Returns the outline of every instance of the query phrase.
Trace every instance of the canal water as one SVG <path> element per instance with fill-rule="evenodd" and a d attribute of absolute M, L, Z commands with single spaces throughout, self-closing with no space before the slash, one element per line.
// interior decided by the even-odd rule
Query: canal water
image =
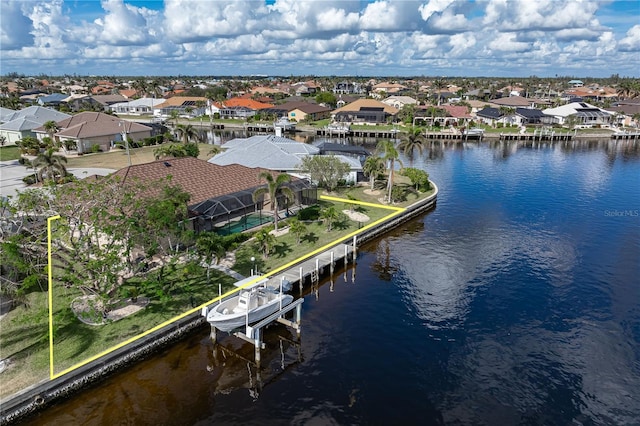
<path fill-rule="evenodd" d="M 437 208 L 361 248 L 356 263 L 344 266 L 318 286 L 304 290 L 301 338 L 280 325 L 268 328 L 261 372 L 252 365 L 253 347 L 228 336 L 215 345 L 208 339 L 208 327 L 161 353 L 40 414 L 27 424 L 286 425 L 404 424 L 409 425 L 515 425 L 638 425 L 640 416 L 640 143 L 600 141 L 525 145 L 515 143 L 431 143 L 428 150 L 412 159 L 403 158 L 404 165 L 426 169 L 440 189 Z"/>

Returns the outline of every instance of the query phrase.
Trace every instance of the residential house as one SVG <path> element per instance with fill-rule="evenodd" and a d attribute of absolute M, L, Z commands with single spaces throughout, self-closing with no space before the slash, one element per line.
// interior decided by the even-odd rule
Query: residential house
<path fill-rule="evenodd" d="M 579 127 L 591 127 L 608 126 L 614 122 L 614 114 L 603 109 L 584 102 L 574 102 L 554 108 L 542 110 L 544 114 L 554 117 L 557 124 L 565 124 L 569 120 L 575 121 Z"/>
<path fill-rule="evenodd" d="M 421 123 L 429 125 L 436 125 L 441 127 L 460 126 L 467 126 L 473 117 L 469 112 L 467 106 L 447 105 L 442 105 L 434 108 L 437 110 L 444 111 L 444 115 L 438 114 L 432 114 L 432 110 L 433 106 L 420 106 L 416 107 L 413 124 Z"/>
<path fill-rule="evenodd" d="M 393 95 L 388 97 L 381 101 L 383 103 L 392 106 L 398 110 L 402 109 L 405 105 L 417 105 L 418 101 L 412 97 L 406 96 L 397 95 Z"/>
<path fill-rule="evenodd" d="M 615 120 L 617 125 L 631 127 L 640 127 L 640 98 L 635 98 L 631 99 L 626 99 L 618 102 L 612 107 L 606 108 L 606 110 L 615 114 Z"/>
<path fill-rule="evenodd" d="M 53 94 L 42 96 L 38 98 L 36 102 L 41 106 L 46 107 L 57 107 L 67 99 L 68 95 L 60 93 L 53 93 Z"/>
<path fill-rule="evenodd" d="M 400 110 L 394 107 L 373 99 L 359 99 L 333 111 L 332 116 L 333 121 L 356 123 L 376 124 L 385 123 L 394 118 Z"/>
<path fill-rule="evenodd" d="M 109 105 L 109 110 L 115 114 L 130 115 L 149 115 L 153 114 L 155 106 L 165 101 L 164 99 L 146 98 L 140 98 L 135 100 L 127 100 L 126 102 L 122 102 Z"/>
<path fill-rule="evenodd" d="M 16 111 L 5 109 L 3 108 L 0 118 L 1 123 L 0 126 L 0 136 L 5 137 L 5 145 L 15 145 L 16 142 L 26 137 L 36 137 L 35 129 L 39 128 L 49 121 L 59 121 L 71 117 L 70 115 L 48 108 L 37 106 L 31 106 L 24 109 Z"/>
<path fill-rule="evenodd" d="M 174 96 L 168 99 L 162 100 L 153 106 L 153 113 L 154 117 L 163 118 L 171 117 L 172 111 L 177 111 L 178 115 L 184 117 L 196 117 L 204 115 L 207 111 L 207 98 L 201 97 Z"/>
<path fill-rule="evenodd" d="M 374 85 L 371 90 L 371 96 L 379 96 L 385 93 L 388 95 L 394 94 L 398 94 L 403 91 L 407 89 L 407 87 L 398 83 L 393 83 L 385 82 L 379 83 Z"/>
<path fill-rule="evenodd" d="M 342 81 L 343 82 L 336 83 L 331 91 L 335 94 L 361 94 L 366 93 L 366 88 L 360 83 L 356 82 L 352 82 Z"/>
<path fill-rule="evenodd" d="M 306 82 L 298 83 L 292 85 L 291 87 L 294 91 L 296 96 L 312 96 L 320 91 L 320 87 L 316 83 L 311 81 Z"/>
<path fill-rule="evenodd" d="M 529 98 L 525 98 L 520 96 L 510 96 L 491 100 L 490 103 L 494 106 L 498 107 L 519 108 L 534 108 L 536 104 L 535 100 Z"/>
<path fill-rule="evenodd" d="M 130 166 L 120 170 L 112 175 L 121 178 L 122 185 L 134 180 L 156 181 L 170 175 L 172 184 L 179 186 L 190 195 L 188 213 L 194 230 L 198 232 L 212 230 L 221 225 L 228 224 L 232 221 L 257 212 L 271 217 L 273 213 L 263 213 L 264 208 L 271 203 L 265 198 L 256 202 L 252 197 L 257 188 L 266 187 L 266 181 L 259 176 L 263 172 L 268 172 L 266 168 L 248 167 L 239 164 L 219 165 L 190 157 L 185 158 L 165 159 L 149 163 Z M 295 193 L 295 205 L 314 205 L 317 201 L 317 189 L 306 180 L 293 177 L 286 185 Z M 281 199 L 280 206 L 287 208 L 285 201 Z M 273 172 L 274 179 L 280 173 Z"/>
<path fill-rule="evenodd" d="M 310 155 L 321 155 L 320 150 L 317 146 L 302 143 L 283 137 L 271 135 L 258 135 L 247 138 L 238 138 L 227 142 L 223 145 L 225 151 L 216 155 L 209 160 L 210 163 L 221 165 L 240 164 L 247 167 L 260 167 L 271 170 L 290 174 L 301 177 L 305 177 L 300 169 L 303 158 Z M 340 160 L 350 165 L 352 171 L 344 178 L 349 181 L 356 182 L 362 173 L 362 167 L 360 159 L 344 155 L 337 155 Z"/>
<path fill-rule="evenodd" d="M 102 106 L 102 108 L 105 112 L 109 110 L 109 106 L 116 103 L 126 102 L 127 98 L 119 94 L 110 94 L 108 95 L 95 95 L 91 97 L 93 100 Z"/>
<path fill-rule="evenodd" d="M 516 120 L 515 116 L 515 112 L 508 114 L 502 110 L 498 108 L 490 107 L 486 107 L 476 113 L 476 117 L 479 122 L 492 126 L 495 126 L 499 123 L 504 124 L 513 124 Z"/>
<path fill-rule="evenodd" d="M 224 107 L 220 111 L 221 118 L 246 118 L 254 116 L 259 110 L 269 109 L 274 107 L 274 105 L 260 102 L 250 99 L 236 97 L 227 100 L 223 102 Z"/>
<path fill-rule="evenodd" d="M 324 119 L 329 117 L 332 110 L 328 107 L 317 104 L 309 103 L 301 103 L 299 106 L 293 109 L 288 112 L 288 118 L 291 120 L 295 120 L 299 122 L 304 120 L 315 121 Z"/>
<path fill-rule="evenodd" d="M 137 141 L 151 136 L 151 127 L 141 124 L 123 120 L 117 117 L 98 112 L 83 112 L 57 122 L 58 131 L 54 134 L 54 138 L 70 149 L 75 149 L 80 154 L 92 151 L 96 145 L 103 151 L 107 151 L 115 145 L 124 143 L 125 135 L 127 140 Z M 33 130 L 39 140 L 48 135 L 43 126 Z"/>

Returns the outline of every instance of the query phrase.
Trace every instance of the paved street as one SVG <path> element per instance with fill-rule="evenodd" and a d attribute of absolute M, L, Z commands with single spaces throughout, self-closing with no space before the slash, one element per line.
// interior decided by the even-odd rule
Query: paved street
<path fill-rule="evenodd" d="M 24 166 L 19 164 L 17 160 L 10 161 L 0 161 L 0 195 L 4 197 L 9 196 L 15 196 L 17 191 L 26 189 L 26 185 L 23 183 L 22 178 L 32 173 L 34 170 L 28 169 Z M 100 168 L 70 168 L 67 170 L 79 179 L 94 175 L 107 175 L 115 171 L 114 169 Z"/>

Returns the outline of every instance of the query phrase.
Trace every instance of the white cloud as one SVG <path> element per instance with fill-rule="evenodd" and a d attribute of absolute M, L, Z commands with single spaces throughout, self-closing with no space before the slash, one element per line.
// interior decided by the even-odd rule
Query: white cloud
<path fill-rule="evenodd" d="M 183 72 L 186 65 L 191 73 L 242 72 L 280 73 L 291 74 L 303 69 L 309 72 L 334 74 L 337 70 L 358 72 L 419 74 L 437 70 L 442 73 L 450 71 L 462 75 L 472 73 L 487 75 L 497 71 L 527 75 L 580 74 L 598 75 L 615 73 L 637 75 L 637 53 L 640 49 L 640 24 L 622 19 L 621 24 L 602 12 L 608 5 L 600 1 L 512 0 L 465 1 L 461 0 L 429 0 L 321 1 L 277 0 L 270 5 L 263 0 L 229 0 L 211 1 L 171 0 L 155 3 L 156 10 L 134 6 L 127 0 L 102 0 L 102 13 L 78 16 L 73 13 L 78 4 L 70 0 L 1 0 L 2 4 L 0 38 L 3 69 L 34 73 L 35 59 L 43 62 L 36 70 L 51 73 L 68 72 L 115 73 L 132 65 L 142 71 L 146 63 L 151 73 Z M 612 28 L 601 26 L 599 18 L 607 22 Z M 81 71 L 72 68 L 83 63 Z"/>
<path fill-rule="evenodd" d="M 149 16 L 149 11 L 124 4 L 122 0 L 102 0 L 102 6 L 107 13 L 104 20 L 100 19 L 95 22 L 102 27 L 102 31 L 101 38 L 105 43 L 115 45 L 139 45 L 151 42 L 151 35 L 145 13 Z"/>
<path fill-rule="evenodd" d="M 621 50 L 631 52 L 636 52 L 640 51 L 640 25 L 635 25 L 627 31 L 626 35 L 619 43 Z"/>
<path fill-rule="evenodd" d="M 32 27 L 32 21 L 23 13 L 22 8 L 23 3 L 11 0 L 2 4 L 0 14 L 0 46 L 4 49 L 10 50 L 17 49 L 24 46 L 30 45 L 35 40 L 30 31 Z"/>
<path fill-rule="evenodd" d="M 532 45 L 528 42 L 521 42 L 516 40 L 516 35 L 512 33 L 501 33 L 496 36 L 495 39 L 489 42 L 488 46 L 491 50 L 502 52 L 522 52 L 529 51 Z"/>

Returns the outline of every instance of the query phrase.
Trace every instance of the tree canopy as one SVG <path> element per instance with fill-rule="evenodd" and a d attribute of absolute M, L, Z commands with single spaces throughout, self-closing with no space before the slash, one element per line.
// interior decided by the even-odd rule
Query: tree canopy
<path fill-rule="evenodd" d="M 341 161 L 334 155 L 311 155 L 303 158 L 301 165 L 301 171 L 309 175 L 312 181 L 316 182 L 319 187 L 325 188 L 330 192 L 336 189 L 341 179 L 345 179 L 351 168 L 349 164 Z"/>

